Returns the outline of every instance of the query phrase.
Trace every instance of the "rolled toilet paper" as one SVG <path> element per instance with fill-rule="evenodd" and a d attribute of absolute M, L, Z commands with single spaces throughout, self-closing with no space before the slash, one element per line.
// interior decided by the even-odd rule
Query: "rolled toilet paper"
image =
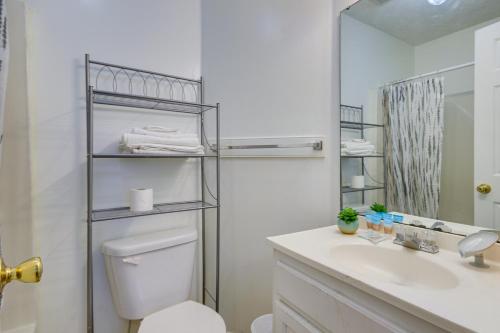
<path fill-rule="evenodd" d="M 359 175 L 357 176 L 353 176 L 352 179 L 351 183 L 351 187 L 356 189 L 360 189 L 365 187 L 364 178 L 364 176 L 363 175 Z"/>
<path fill-rule="evenodd" d="M 140 189 L 131 189 L 129 194 L 130 206 L 130 210 L 133 212 L 140 212 L 149 211 L 153 210 L 153 189 L 149 188 L 142 188 Z"/>

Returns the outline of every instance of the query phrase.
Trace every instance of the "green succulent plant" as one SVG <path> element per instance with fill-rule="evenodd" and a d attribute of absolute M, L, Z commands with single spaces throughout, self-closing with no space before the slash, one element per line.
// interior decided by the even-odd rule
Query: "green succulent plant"
<path fill-rule="evenodd" d="M 347 224 L 350 224 L 354 222 L 358 219 L 358 212 L 352 208 L 345 208 L 339 212 L 338 217 L 339 219 L 343 221 Z"/>
<path fill-rule="evenodd" d="M 376 202 L 369 206 L 371 207 L 369 208 L 375 212 L 380 213 L 387 213 L 387 208 L 382 204 L 380 204 Z"/>

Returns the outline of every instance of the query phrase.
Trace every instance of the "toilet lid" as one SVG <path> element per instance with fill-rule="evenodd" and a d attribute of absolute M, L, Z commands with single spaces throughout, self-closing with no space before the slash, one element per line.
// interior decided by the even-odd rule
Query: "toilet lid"
<path fill-rule="evenodd" d="M 138 333 L 226 333 L 225 323 L 220 315 L 208 307 L 192 301 L 187 301 L 154 313 L 143 319 L 139 328 Z"/>

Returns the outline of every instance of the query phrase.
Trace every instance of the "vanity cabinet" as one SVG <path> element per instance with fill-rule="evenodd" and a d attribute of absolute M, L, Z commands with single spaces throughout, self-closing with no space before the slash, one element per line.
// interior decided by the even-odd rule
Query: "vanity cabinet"
<path fill-rule="evenodd" d="M 366 293 L 348 283 L 350 277 L 335 278 L 297 260 L 275 249 L 274 258 L 273 305 L 275 333 L 318 333 L 322 332 L 343 333 L 380 333 L 397 332 L 434 333 L 446 331 L 428 322 L 421 319 L 415 314 L 406 312 L 384 301 L 382 295 L 375 295 Z"/>

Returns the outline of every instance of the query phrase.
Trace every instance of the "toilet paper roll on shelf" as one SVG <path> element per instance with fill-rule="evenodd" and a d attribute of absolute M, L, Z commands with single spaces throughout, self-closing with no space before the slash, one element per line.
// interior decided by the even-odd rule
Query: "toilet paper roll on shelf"
<path fill-rule="evenodd" d="M 364 175 L 359 175 L 357 176 L 353 176 L 351 182 L 351 187 L 355 189 L 361 189 L 365 187 Z"/>
<path fill-rule="evenodd" d="M 149 188 L 141 188 L 139 189 L 131 189 L 129 194 L 130 206 L 130 210 L 133 212 L 140 212 L 149 211 L 153 210 L 153 189 Z"/>

